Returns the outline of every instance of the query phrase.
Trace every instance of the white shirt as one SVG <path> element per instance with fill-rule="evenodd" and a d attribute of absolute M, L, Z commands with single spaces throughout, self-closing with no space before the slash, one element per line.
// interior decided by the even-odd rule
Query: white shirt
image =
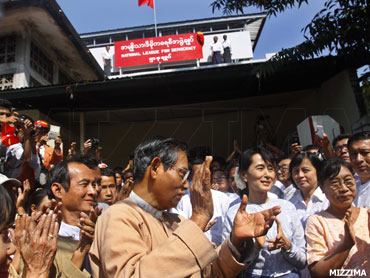
<path fill-rule="evenodd" d="M 287 200 L 291 199 L 293 195 L 294 195 L 297 190 L 296 186 L 295 188 L 293 184 L 292 184 L 290 185 L 284 189 L 284 199 Z"/>
<path fill-rule="evenodd" d="M 58 234 L 58 236 L 71 238 L 76 241 L 79 241 L 80 237 L 80 228 L 76 226 L 69 225 L 62 221 L 60 227 Z"/>
<path fill-rule="evenodd" d="M 367 182 L 363 184 L 362 185 L 360 180 L 358 180 L 357 183 L 357 192 L 356 197 L 353 202 L 356 207 L 363 208 L 370 208 L 370 181 Z"/>
<path fill-rule="evenodd" d="M 240 202 L 240 198 L 238 194 L 230 192 L 228 192 L 226 194 L 229 198 L 231 203 L 232 202 L 236 200 L 239 200 Z"/>
<path fill-rule="evenodd" d="M 289 201 L 293 203 L 296 208 L 298 214 L 304 228 L 305 228 L 308 217 L 316 213 L 327 209 L 329 205 L 329 201 L 327 199 L 325 195 L 322 191 L 319 186 L 318 186 L 311 197 L 309 201 L 307 207 L 306 205 L 300 190 L 297 190 Z"/>
<path fill-rule="evenodd" d="M 219 42 L 215 43 L 212 43 L 211 46 L 211 51 L 214 52 L 218 51 L 222 53 L 221 54 L 223 53 L 223 48 L 221 43 Z"/>
<path fill-rule="evenodd" d="M 108 52 L 105 47 L 102 53 L 102 57 L 105 59 L 112 59 L 113 55 L 113 53 L 109 50 Z"/>
<path fill-rule="evenodd" d="M 227 39 L 225 42 L 225 39 L 222 43 L 223 48 L 227 48 L 227 46 L 230 50 L 231 53 L 231 44 L 230 40 Z"/>
<path fill-rule="evenodd" d="M 214 209 L 214 213 L 210 221 L 217 219 L 217 221 L 205 234 L 209 240 L 213 242 L 218 246 L 223 242 L 222 237 L 222 230 L 224 218 L 228 209 L 230 203 L 230 199 L 225 193 L 211 189 L 212 196 Z M 171 212 L 179 214 L 186 218 L 190 218 L 192 215 L 192 207 L 190 199 L 190 194 L 185 194 L 181 199 L 176 208 L 173 208 L 169 211 Z"/>
<path fill-rule="evenodd" d="M 285 185 L 279 181 L 277 180 L 275 184 L 272 187 L 270 191 L 272 193 L 273 193 L 278 196 L 278 198 L 284 199 L 284 195 Z"/>

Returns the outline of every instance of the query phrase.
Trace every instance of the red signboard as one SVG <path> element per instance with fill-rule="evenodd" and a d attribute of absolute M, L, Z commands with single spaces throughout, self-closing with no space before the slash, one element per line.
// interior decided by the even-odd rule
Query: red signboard
<path fill-rule="evenodd" d="M 191 33 L 187 34 L 166 36 L 124 41 L 115 42 L 114 46 L 115 48 L 115 67 L 123 67 L 170 62 L 197 59 L 201 59 L 203 56 L 202 50 L 203 40 L 204 42 L 203 34 L 199 33 Z"/>

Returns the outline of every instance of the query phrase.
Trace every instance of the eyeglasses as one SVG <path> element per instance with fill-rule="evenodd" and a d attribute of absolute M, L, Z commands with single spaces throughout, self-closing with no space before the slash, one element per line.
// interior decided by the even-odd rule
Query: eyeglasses
<path fill-rule="evenodd" d="M 221 176 L 216 176 L 212 178 L 214 179 L 227 179 L 227 177 L 223 175 Z"/>
<path fill-rule="evenodd" d="M 289 167 L 285 166 L 278 166 L 277 168 L 278 172 L 280 170 L 282 172 L 284 172 L 289 171 Z"/>
<path fill-rule="evenodd" d="M 0 116 L 4 116 L 9 117 L 11 116 L 11 113 L 1 112 L 0 111 Z"/>
<path fill-rule="evenodd" d="M 344 145 L 332 147 L 334 148 L 332 149 L 336 152 L 342 151 L 344 148 L 347 149 L 348 152 L 348 145 L 346 144 Z"/>
<path fill-rule="evenodd" d="M 175 165 L 171 164 L 171 167 L 173 167 L 179 170 L 182 175 L 181 174 L 182 178 L 182 183 L 186 181 L 190 173 L 190 170 L 179 167 Z"/>

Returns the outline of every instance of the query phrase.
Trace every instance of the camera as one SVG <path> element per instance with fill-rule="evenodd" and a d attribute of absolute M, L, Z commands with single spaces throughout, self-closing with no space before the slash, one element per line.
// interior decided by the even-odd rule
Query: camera
<path fill-rule="evenodd" d="M 96 138 L 92 138 L 91 141 L 91 146 L 94 150 L 95 149 L 99 146 L 100 140 Z"/>

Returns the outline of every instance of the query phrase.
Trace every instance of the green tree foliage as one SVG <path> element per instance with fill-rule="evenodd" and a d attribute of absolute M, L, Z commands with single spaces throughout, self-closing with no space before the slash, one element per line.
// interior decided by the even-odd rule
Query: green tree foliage
<path fill-rule="evenodd" d="M 311 22 L 303 30 L 305 41 L 294 47 L 280 51 L 265 68 L 262 72 L 264 76 L 278 67 L 290 62 L 317 57 L 327 52 L 331 55 L 336 55 L 338 60 L 350 67 L 359 67 L 370 63 L 370 0 L 325 0 L 324 8 L 315 15 Z M 299 7 L 303 4 L 309 4 L 310 0 L 215 0 L 211 5 L 213 10 L 217 9 L 222 10 L 224 14 L 239 13 L 243 13 L 247 7 L 254 6 L 266 11 L 269 16 L 284 12 L 287 8 Z"/>

